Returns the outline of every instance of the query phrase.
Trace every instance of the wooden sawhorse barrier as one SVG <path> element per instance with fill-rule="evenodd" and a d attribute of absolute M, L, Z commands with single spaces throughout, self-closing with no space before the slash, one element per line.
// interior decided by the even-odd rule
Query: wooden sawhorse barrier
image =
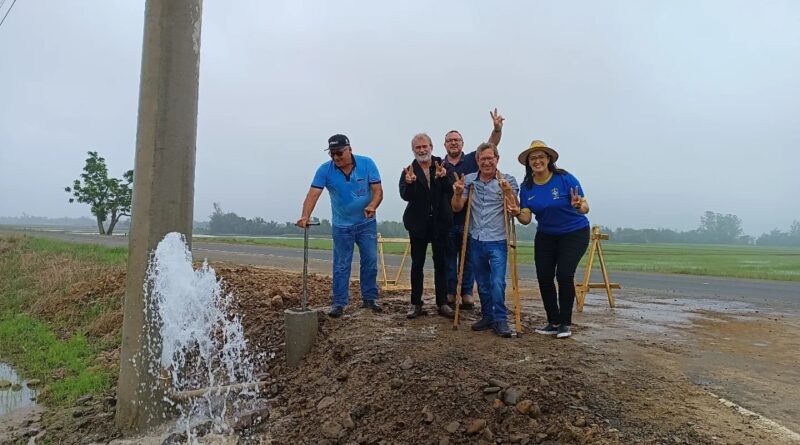
<path fill-rule="evenodd" d="M 607 293 L 609 304 L 611 308 L 615 308 L 615 302 L 611 289 L 621 289 L 620 283 L 610 283 L 600 240 L 609 240 L 609 235 L 605 234 L 601 234 L 599 226 L 593 226 L 590 238 L 590 246 L 588 256 L 588 261 L 586 265 L 583 282 L 576 285 L 576 296 L 577 310 L 582 313 L 586 295 L 589 290 L 595 288 L 605 288 Z M 598 255 L 603 279 L 602 283 L 589 283 L 595 250 Z"/>
<path fill-rule="evenodd" d="M 399 290 L 410 290 L 410 285 L 400 285 L 399 282 L 405 264 L 410 252 L 410 240 L 405 238 L 383 238 L 379 232 L 378 235 L 378 245 L 380 265 L 382 273 L 382 279 L 379 284 L 384 291 Z M 393 280 L 388 278 L 384 255 L 384 250 L 383 246 L 385 243 L 394 244 L 405 244 L 405 248 L 403 254 L 400 265 Z"/>

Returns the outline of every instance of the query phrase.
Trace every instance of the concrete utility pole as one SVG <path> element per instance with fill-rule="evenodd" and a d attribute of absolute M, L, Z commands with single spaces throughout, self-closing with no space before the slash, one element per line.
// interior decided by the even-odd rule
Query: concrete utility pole
<path fill-rule="evenodd" d="M 152 306 L 146 304 L 143 288 L 149 255 L 167 233 L 176 231 L 185 234 L 189 242 L 192 234 L 200 43 L 202 0 L 147 0 L 146 4 L 133 196 L 126 293 L 125 298 L 120 371 L 116 419 L 118 427 L 127 432 L 142 432 L 163 422 L 169 414 L 169 407 L 163 402 L 164 388 L 150 370 L 159 370 L 160 341 L 156 326 L 148 325 L 155 317 L 148 312 Z M 145 332 L 156 335 L 154 345 L 145 344 Z"/>

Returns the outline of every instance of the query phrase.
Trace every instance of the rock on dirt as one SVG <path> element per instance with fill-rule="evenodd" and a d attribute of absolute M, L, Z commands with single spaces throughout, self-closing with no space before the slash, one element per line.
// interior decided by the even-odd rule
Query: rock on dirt
<path fill-rule="evenodd" d="M 510 387 L 505 390 L 505 392 L 503 397 L 503 401 L 508 405 L 516 405 L 519 399 L 522 394 L 522 389 L 515 387 Z"/>
<path fill-rule="evenodd" d="M 467 428 L 467 434 L 472 435 L 478 434 L 483 431 L 486 427 L 487 423 L 485 419 L 476 419 L 471 421 Z"/>
<path fill-rule="evenodd" d="M 317 409 L 321 411 L 327 408 L 335 403 L 335 399 L 333 397 L 327 396 L 325 397 L 324 397 L 319 401 L 317 405 Z"/>
<path fill-rule="evenodd" d="M 453 434 L 459 429 L 460 425 L 461 424 L 457 421 L 452 421 L 447 424 L 444 428 L 448 433 Z"/>
<path fill-rule="evenodd" d="M 322 432 L 325 437 L 329 439 L 335 439 L 339 438 L 342 433 L 344 429 L 342 425 L 337 422 L 333 421 L 326 421 L 322 426 Z"/>

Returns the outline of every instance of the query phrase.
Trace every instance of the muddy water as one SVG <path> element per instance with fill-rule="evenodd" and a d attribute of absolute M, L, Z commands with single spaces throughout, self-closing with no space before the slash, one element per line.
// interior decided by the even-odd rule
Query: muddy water
<path fill-rule="evenodd" d="M 584 312 L 574 314 L 573 319 L 579 326 L 591 328 L 578 334 L 575 340 L 617 350 L 622 356 L 632 360 L 646 359 L 651 368 L 675 366 L 690 381 L 708 391 L 764 416 L 793 431 L 800 431 L 800 392 L 796 387 L 800 374 L 800 318 L 793 314 L 776 312 L 744 302 L 656 295 L 624 290 L 618 292 L 616 309 L 610 309 L 603 295 L 591 295 Z"/>
<path fill-rule="evenodd" d="M 28 387 L 25 383 L 11 367 L 4 363 L 0 362 L 0 380 L 7 380 L 13 384 L 19 384 L 19 387 L 8 387 L 0 390 L 0 417 L 17 409 L 34 405 L 38 391 Z"/>

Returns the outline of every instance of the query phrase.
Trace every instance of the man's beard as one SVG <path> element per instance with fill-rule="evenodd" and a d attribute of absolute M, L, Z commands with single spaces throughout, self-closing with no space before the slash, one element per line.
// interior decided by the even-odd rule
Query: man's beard
<path fill-rule="evenodd" d="M 415 159 L 420 163 L 426 163 L 431 161 L 431 154 L 429 153 L 423 155 L 417 154 L 415 152 Z"/>

